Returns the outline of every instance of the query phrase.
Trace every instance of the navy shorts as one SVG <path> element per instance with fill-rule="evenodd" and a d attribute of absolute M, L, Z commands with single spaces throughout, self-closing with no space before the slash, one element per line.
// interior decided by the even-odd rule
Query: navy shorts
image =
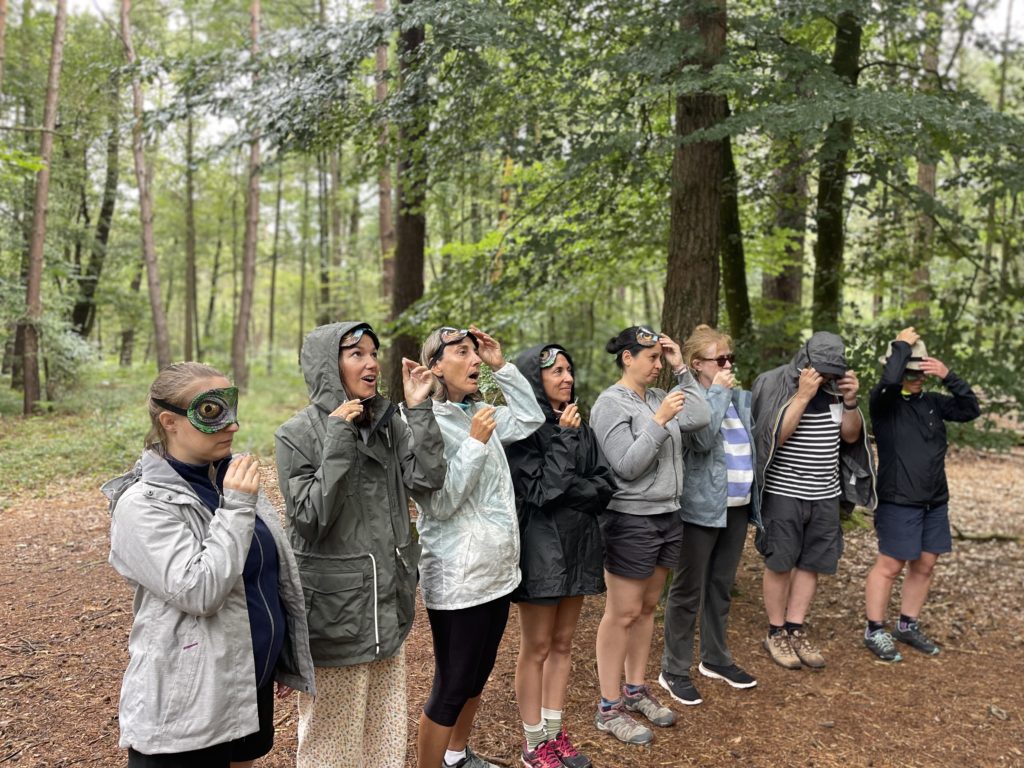
<path fill-rule="evenodd" d="M 923 553 L 944 554 L 953 551 L 947 504 L 931 507 L 906 506 L 882 501 L 875 511 L 874 520 L 880 554 L 902 561 L 911 561 L 919 559 Z"/>
<path fill-rule="evenodd" d="M 761 511 L 765 532 L 758 542 L 758 549 L 765 558 L 765 567 L 774 572 L 785 573 L 795 568 L 825 575 L 835 575 L 843 547 L 843 539 L 840 521 L 838 497 L 828 499 L 806 500 L 765 492 Z"/>
<path fill-rule="evenodd" d="M 653 575 L 656 565 L 671 569 L 678 565 L 682 544 L 683 524 L 678 511 L 653 515 L 634 515 L 606 509 L 599 517 L 605 544 L 605 568 L 610 574 L 643 581 Z"/>

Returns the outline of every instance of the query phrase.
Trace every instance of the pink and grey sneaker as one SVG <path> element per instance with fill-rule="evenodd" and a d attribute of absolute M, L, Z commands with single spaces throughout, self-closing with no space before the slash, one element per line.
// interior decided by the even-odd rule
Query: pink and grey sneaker
<path fill-rule="evenodd" d="M 564 725 L 558 735 L 548 742 L 565 768 L 592 768 L 592 764 L 589 758 L 579 753 L 569 738 Z"/>
<path fill-rule="evenodd" d="M 522 749 L 522 757 L 521 761 L 524 768 L 563 768 L 563 764 L 552 746 L 553 740 L 541 742 L 534 750 L 530 751 L 524 742 Z"/>

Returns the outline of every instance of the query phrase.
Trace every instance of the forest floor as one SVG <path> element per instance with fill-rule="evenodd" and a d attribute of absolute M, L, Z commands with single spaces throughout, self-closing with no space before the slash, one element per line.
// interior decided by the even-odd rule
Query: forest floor
<path fill-rule="evenodd" d="M 739 572 L 729 631 L 736 661 L 759 678 L 756 689 L 735 691 L 719 681 L 696 679 L 706 703 L 696 707 L 676 705 L 677 725 L 659 730 L 651 748 L 627 747 L 596 731 L 591 723 L 597 688 L 594 640 L 604 601 L 588 597 L 577 635 L 566 719 L 577 744 L 599 766 L 1024 766 L 1024 518 L 1019 511 L 1024 492 L 1024 451 L 1009 454 L 956 453 L 950 456 L 951 517 L 960 535 L 952 555 L 942 558 L 924 619 L 928 631 L 944 646 L 942 654 L 931 659 L 906 649 L 901 664 L 885 664 L 874 659 L 861 643 L 863 581 L 875 553 L 874 533 L 864 526 L 848 532 L 839 575 L 822 581 L 811 617 L 811 628 L 829 662 L 824 672 L 788 671 L 772 664 L 760 644 L 765 627 L 760 595 L 760 562 L 749 543 Z M 0 766 L 124 765 L 124 753 L 118 750 L 117 700 L 131 618 L 131 590 L 108 564 L 108 511 L 93 482 L 79 479 L 52 484 L 42 493 L 14 495 L 0 512 Z M 512 693 L 518 630 L 514 607 L 496 668 L 487 687 L 472 742 L 475 750 L 502 766 L 517 766 L 520 724 Z M 433 671 L 429 630 L 421 610 L 408 645 L 410 746 Z M 277 746 L 258 766 L 293 766 L 296 741 L 296 705 L 292 699 L 277 705 Z M 660 630 L 654 640 L 650 673 L 656 679 Z"/>

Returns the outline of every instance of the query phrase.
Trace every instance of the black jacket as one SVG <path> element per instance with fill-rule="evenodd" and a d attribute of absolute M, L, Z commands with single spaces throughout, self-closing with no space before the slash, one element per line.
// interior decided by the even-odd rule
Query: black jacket
<path fill-rule="evenodd" d="M 951 371 L 942 382 L 952 396 L 931 392 L 906 397 L 901 394 L 904 371 L 911 352 L 911 346 L 904 341 L 895 341 L 891 355 L 885 364 L 880 382 L 870 392 L 870 412 L 879 458 L 878 496 L 881 501 L 911 506 L 931 507 L 947 503 L 949 496 L 944 461 L 947 448 L 945 421 L 968 422 L 980 416 L 978 400 L 968 384 Z"/>
<path fill-rule="evenodd" d="M 603 592 L 603 543 L 597 515 L 604 510 L 614 491 L 612 473 L 589 426 L 583 423 L 578 429 L 562 428 L 543 391 L 538 356 L 548 344 L 529 348 L 515 359 L 516 366 L 531 383 L 546 420 L 531 436 L 507 446 L 506 451 L 514 487 L 520 527 L 522 581 L 513 594 L 513 599 L 577 596 Z"/>

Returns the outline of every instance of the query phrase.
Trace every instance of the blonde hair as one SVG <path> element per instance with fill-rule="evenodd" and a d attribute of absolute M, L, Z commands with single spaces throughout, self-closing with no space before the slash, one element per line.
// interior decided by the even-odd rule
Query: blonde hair
<path fill-rule="evenodd" d="M 685 365 L 692 368 L 694 360 L 703 358 L 705 349 L 713 344 L 717 346 L 732 346 L 732 340 L 729 335 L 705 324 L 701 324 L 695 327 L 693 331 L 680 348 Z"/>
<path fill-rule="evenodd" d="M 437 328 L 428 335 L 421 346 L 420 360 L 421 364 L 429 369 L 432 368 L 431 362 L 434 356 L 442 347 L 441 334 L 442 328 Z M 443 402 L 450 399 L 447 387 L 443 380 L 431 371 L 434 380 L 431 396 L 434 400 Z M 473 402 L 483 399 L 479 392 L 466 397 Z"/>
<path fill-rule="evenodd" d="M 227 378 L 220 371 L 210 366 L 196 362 L 182 362 L 169 365 L 160 371 L 149 388 L 146 404 L 150 419 L 150 427 L 144 439 L 144 449 L 153 450 L 161 455 L 165 453 L 167 435 L 159 421 L 159 414 L 166 411 L 153 400 L 162 400 L 184 409 L 188 407 L 187 394 L 197 380 L 213 378 Z"/>

